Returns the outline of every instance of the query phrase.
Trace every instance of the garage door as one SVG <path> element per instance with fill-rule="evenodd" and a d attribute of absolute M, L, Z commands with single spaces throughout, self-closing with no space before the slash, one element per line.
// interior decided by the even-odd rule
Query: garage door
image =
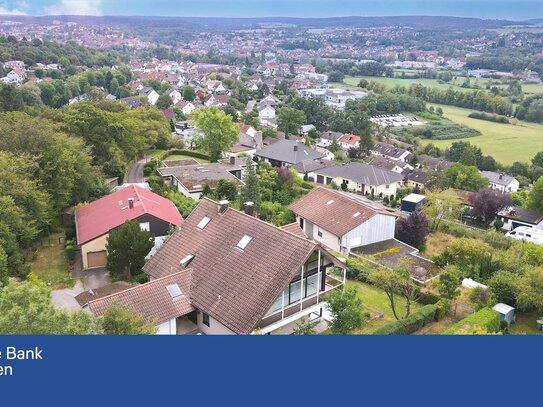
<path fill-rule="evenodd" d="M 87 260 L 88 268 L 101 267 L 105 267 L 107 263 L 107 253 L 104 249 L 104 251 L 91 252 L 87 253 Z"/>

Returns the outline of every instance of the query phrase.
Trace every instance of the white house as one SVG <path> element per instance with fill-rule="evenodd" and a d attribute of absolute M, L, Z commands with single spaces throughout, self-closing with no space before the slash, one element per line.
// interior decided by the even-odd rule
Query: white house
<path fill-rule="evenodd" d="M 176 89 L 173 89 L 166 92 L 170 97 L 172 101 L 173 104 L 175 105 L 181 101 L 182 100 L 182 96 L 180 92 Z"/>
<path fill-rule="evenodd" d="M 304 196 L 289 206 L 296 216 L 297 222 L 309 239 L 316 241 L 336 252 L 348 254 L 351 249 L 393 239 L 394 237 L 397 215 L 379 209 L 375 206 L 363 203 L 360 199 L 356 199 L 349 194 L 320 187 Z"/>
<path fill-rule="evenodd" d="M 497 219 L 498 219 L 504 222 L 502 229 L 509 231 L 521 226 L 524 226 L 532 228 L 543 229 L 543 213 L 519 207 L 512 206 L 501 211 L 497 215 Z"/>
<path fill-rule="evenodd" d="M 497 173 L 490 171 L 481 171 L 481 175 L 489 181 L 489 186 L 491 189 L 495 189 L 499 190 L 503 192 L 517 192 L 520 186 L 519 181 L 513 177 L 502 173 Z"/>
<path fill-rule="evenodd" d="M 155 105 L 160 95 L 152 88 L 150 87 L 146 87 L 142 89 L 141 89 L 139 93 L 140 96 L 142 96 L 146 97 L 150 105 Z"/>
<path fill-rule="evenodd" d="M 180 109 L 185 116 L 189 115 L 196 110 L 196 106 L 192 102 L 186 101 L 181 101 L 176 104 L 176 107 Z"/>

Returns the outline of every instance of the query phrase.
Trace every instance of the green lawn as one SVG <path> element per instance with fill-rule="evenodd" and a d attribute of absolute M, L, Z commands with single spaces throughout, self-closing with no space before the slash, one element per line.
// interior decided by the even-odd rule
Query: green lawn
<path fill-rule="evenodd" d="M 505 164 L 511 164 L 515 161 L 527 162 L 539 151 L 543 150 L 543 125 L 519 121 L 516 125 L 510 124 L 504 124 L 470 118 L 468 116 L 473 110 L 444 105 L 428 104 L 428 106 L 440 107 L 443 109 L 445 117 L 454 122 L 460 123 L 480 131 L 483 135 L 464 139 L 471 143 L 478 146 L 482 149 L 484 154 L 491 155 L 499 162 Z M 422 144 L 432 143 L 441 148 L 449 146 L 458 139 L 456 140 L 421 140 Z"/>
<path fill-rule="evenodd" d="M 369 81 L 375 81 L 383 84 L 388 87 L 392 87 L 398 85 L 409 87 L 412 84 L 421 84 L 425 86 L 445 90 L 452 86 L 455 90 L 468 91 L 476 90 L 471 88 L 465 88 L 461 87 L 466 77 L 458 77 L 450 82 L 448 83 L 440 83 L 437 79 L 415 78 L 393 78 L 381 77 L 359 76 L 346 76 L 344 79 L 344 83 L 350 86 L 357 86 L 361 78 L 363 78 Z M 525 94 L 543 93 L 543 84 L 522 84 L 522 88 Z M 486 85 L 491 81 L 495 82 L 495 80 L 487 79 L 483 78 L 479 79 L 474 78 L 470 78 L 470 84 L 473 86 L 477 85 L 481 89 L 486 89 Z M 406 72 L 406 76 L 417 71 L 402 70 L 395 70 L 396 73 Z M 497 88 L 506 88 L 507 84 L 498 84 Z"/>
<path fill-rule="evenodd" d="M 347 285 L 356 287 L 359 295 L 363 302 L 365 308 L 374 315 L 374 309 L 380 312 L 384 315 L 383 318 L 367 321 L 365 325 L 357 334 L 370 334 L 378 328 L 388 323 L 395 321 L 388 298 L 382 290 L 368 284 L 357 281 L 348 280 Z M 403 315 L 405 311 L 405 302 L 400 299 L 399 301 L 398 312 Z M 414 302 L 411 306 L 411 312 L 414 312 L 423 305 Z"/>
<path fill-rule="evenodd" d="M 53 234 L 40 240 L 37 245 L 37 252 L 30 261 L 30 270 L 53 289 L 58 289 L 74 286 L 75 280 L 69 278 L 68 262 L 65 249 L 63 244 L 59 244 L 59 239 L 64 238 L 64 232 Z"/>
<path fill-rule="evenodd" d="M 166 152 L 166 150 L 156 149 L 148 149 L 150 150 L 146 150 L 144 154 L 153 158 L 157 158 L 158 157 L 165 152 Z"/>
<path fill-rule="evenodd" d="M 516 323 L 512 324 L 509 330 L 511 334 L 537 334 L 539 333 L 536 328 L 536 321 L 539 317 L 543 316 L 541 312 L 528 312 L 524 313 L 516 310 L 515 322 Z"/>
<path fill-rule="evenodd" d="M 179 160 L 190 159 L 195 160 L 200 164 L 204 163 L 208 163 L 211 161 L 199 158 L 195 158 L 190 156 L 178 154 L 174 154 L 167 156 L 164 160 L 164 161 L 171 160 Z"/>

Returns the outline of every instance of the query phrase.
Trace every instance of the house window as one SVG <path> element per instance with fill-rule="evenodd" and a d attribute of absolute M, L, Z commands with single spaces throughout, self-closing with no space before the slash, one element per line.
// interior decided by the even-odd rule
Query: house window
<path fill-rule="evenodd" d="M 318 236 L 321 237 L 323 236 L 321 235 L 323 235 L 321 230 L 319 228 L 318 230 Z"/>
<path fill-rule="evenodd" d="M 148 222 L 143 222 L 139 224 L 141 230 L 144 231 L 150 231 L 150 223 Z"/>
<path fill-rule="evenodd" d="M 207 313 L 203 313 L 203 324 L 209 327 L 210 325 L 210 318 L 208 314 Z"/>

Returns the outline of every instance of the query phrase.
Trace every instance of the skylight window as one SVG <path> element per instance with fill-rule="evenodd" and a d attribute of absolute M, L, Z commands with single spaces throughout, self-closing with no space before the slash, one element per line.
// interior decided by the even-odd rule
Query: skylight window
<path fill-rule="evenodd" d="M 325 204 L 328 205 L 329 205 L 333 203 L 334 201 L 335 200 L 330 200 Z"/>
<path fill-rule="evenodd" d="M 186 256 L 180 261 L 181 266 L 186 267 L 191 262 L 194 257 L 194 255 L 192 254 L 190 254 Z"/>
<path fill-rule="evenodd" d="M 353 216 L 353 218 L 355 218 L 359 216 L 360 214 L 360 212 L 356 212 Z"/>
<path fill-rule="evenodd" d="M 242 250 L 244 250 L 250 242 L 252 239 L 253 238 L 247 235 L 244 235 L 237 245 L 238 248 Z"/>
<path fill-rule="evenodd" d="M 167 286 L 166 287 L 166 288 L 172 298 L 173 300 L 182 296 L 182 291 L 179 286 L 178 284 L 171 284 Z"/>
<path fill-rule="evenodd" d="M 209 217 L 205 216 L 206 217 L 203 217 L 201 221 L 197 224 L 197 228 L 201 229 L 202 231 L 205 228 L 210 221 L 211 219 Z"/>

